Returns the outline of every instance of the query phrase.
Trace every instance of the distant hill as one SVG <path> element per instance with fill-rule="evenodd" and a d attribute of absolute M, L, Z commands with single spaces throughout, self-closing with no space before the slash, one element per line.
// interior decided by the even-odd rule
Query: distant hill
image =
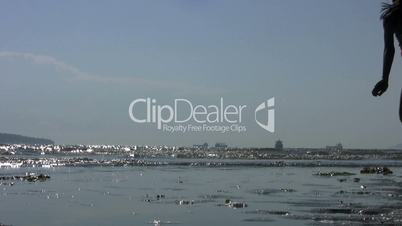
<path fill-rule="evenodd" d="M 402 150 L 402 144 L 397 144 L 399 145 L 396 145 L 392 147 L 391 148 L 391 149 Z"/>
<path fill-rule="evenodd" d="M 54 144 L 54 141 L 53 141 L 49 139 L 37 138 L 19 135 L 14 134 L 0 133 L 0 144 Z"/>

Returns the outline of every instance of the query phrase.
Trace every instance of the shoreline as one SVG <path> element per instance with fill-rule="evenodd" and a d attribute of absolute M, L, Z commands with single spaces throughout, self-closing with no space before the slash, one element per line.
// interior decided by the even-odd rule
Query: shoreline
<path fill-rule="evenodd" d="M 344 167 L 353 168 L 378 166 L 397 167 L 402 167 L 402 161 L 381 159 L 340 160 L 319 160 L 313 159 L 309 160 L 291 159 L 254 160 L 212 159 L 169 159 L 157 158 L 153 159 L 139 158 L 124 158 L 126 157 L 105 159 L 94 156 L 96 158 L 88 157 L 78 157 L 76 156 L 64 157 L 9 157 L 0 156 L 0 168 L 42 168 L 65 167 L 150 167 L 162 167 L 166 166 L 187 167 L 203 167 L 208 168 L 231 167 L 256 167 L 260 168 L 283 167 L 303 167 L 307 168 L 322 167 Z"/>

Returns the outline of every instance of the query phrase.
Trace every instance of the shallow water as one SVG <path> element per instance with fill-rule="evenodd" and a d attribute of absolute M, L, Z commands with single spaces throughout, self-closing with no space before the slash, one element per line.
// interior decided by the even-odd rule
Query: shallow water
<path fill-rule="evenodd" d="M 377 221 L 364 218 L 386 214 L 388 209 L 402 208 L 401 201 L 401 167 L 392 167 L 393 175 L 362 175 L 358 167 L 230 167 L 224 168 L 162 166 L 156 167 L 67 167 L 45 169 L 39 168 L 0 169 L 0 175 L 23 175 L 27 172 L 46 173 L 52 178 L 44 182 L 32 182 L 15 181 L 14 186 L 0 185 L 0 223 L 11 225 L 151 225 L 154 219 L 159 219 L 162 225 L 272 225 L 353 224 L 373 223 Z M 313 175 L 319 172 L 346 171 L 356 174 L 349 176 L 327 177 Z M 224 205 L 226 199 L 249 204 L 246 208 L 233 209 Z M 195 200 L 192 205 L 177 205 L 178 200 Z M 373 212 L 358 212 L 367 209 L 379 209 L 381 213 Z M 352 178 L 360 178 L 360 182 L 355 182 Z M 158 199 L 156 195 L 165 195 Z"/>

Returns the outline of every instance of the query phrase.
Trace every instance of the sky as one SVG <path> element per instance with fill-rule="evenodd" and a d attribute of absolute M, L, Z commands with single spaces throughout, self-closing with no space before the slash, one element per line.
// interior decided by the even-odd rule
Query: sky
<path fill-rule="evenodd" d="M 381 1 L 354 0 L 321 1 L 313 0 L 265 0 L 239 1 L 235 0 L 201 1 L 192 0 L 144 1 L 84 1 L 80 0 L 60 1 L 16 1 L 3 1 L 0 11 L 0 131 L 49 138 L 60 144 L 148 144 L 185 145 L 224 142 L 231 146 L 252 147 L 272 147 L 277 139 L 283 140 L 285 147 L 323 147 L 341 142 L 346 148 L 388 148 L 401 143 L 402 126 L 398 118 L 399 99 L 402 86 L 402 71 L 401 56 L 397 53 L 391 75 L 389 91 L 379 98 L 371 97 L 371 89 L 381 77 L 383 42 L 382 26 L 379 20 Z M 171 104 L 175 98 L 185 98 L 196 104 L 218 104 L 221 97 L 229 104 L 250 106 L 244 122 L 246 133 L 230 133 L 194 132 L 170 134 L 156 129 L 154 125 L 134 123 L 129 117 L 128 108 L 133 99 L 153 97 L 160 104 Z M 267 132 L 255 123 L 253 108 L 271 97 L 275 97 L 275 133 Z"/>

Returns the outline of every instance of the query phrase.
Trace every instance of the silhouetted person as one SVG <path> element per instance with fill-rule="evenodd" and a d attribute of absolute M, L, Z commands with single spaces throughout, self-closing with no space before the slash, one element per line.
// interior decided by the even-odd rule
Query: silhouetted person
<path fill-rule="evenodd" d="M 392 66 L 394 56 L 395 52 L 394 43 L 394 35 L 395 35 L 402 50 L 402 10 L 400 4 L 400 0 L 393 0 L 392 4 L 383 3 L 382 8 L 382 12 L 381 19 L 383 20 L 384 36 L 384 44 L 383 67 L 383 73 L 382 80 L 377 83 L 374 88 L 372 92 L 373 96 L 380 96 L 387 90 L 388 86 L 389 77 Z M 399 116 L 402 123 L 402 91 L 401 94 Z"/>

